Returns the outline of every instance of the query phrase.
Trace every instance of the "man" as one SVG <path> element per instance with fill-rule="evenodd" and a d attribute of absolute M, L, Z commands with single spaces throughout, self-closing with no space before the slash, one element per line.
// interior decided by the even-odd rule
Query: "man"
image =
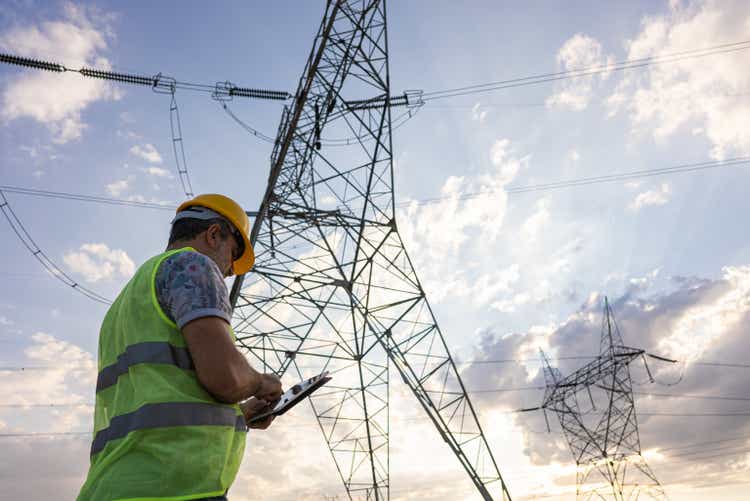
<path fill-rule="evenodd" d="M 231 309 L 224 277 L 248 272 L 254 263 L 247 215 L 237 203 L 223 195 L 200 195 L 178 207 L 166 251 L 144 262 L 108 310 L 100 331 L 94 433 L 88 477 L 79 494 L 78 501 L 151 500 L 223 500 L 237 473 L 243 454 L 247 427 L 266 429 L 273 418 L 250 424 L 250 419 L 265 410 L 283 394 L 278 376 L 256 372 L 236 348 L 230 322 Z"/>

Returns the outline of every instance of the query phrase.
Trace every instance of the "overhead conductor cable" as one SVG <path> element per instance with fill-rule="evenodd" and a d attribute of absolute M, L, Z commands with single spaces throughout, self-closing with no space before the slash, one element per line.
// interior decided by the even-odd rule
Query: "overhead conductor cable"
<path fill-rule="evenodd" d="M 27 249 L 42 265 L 50 274 L 68 286 L 92 300 L 105 304 L 111 304 L 111 301 L 103 296 L 83 286 L 73 279 L 48 257 L 46 253 L 41 250 L 24 226 L 11 207 L 3 191 L 0 189 L 0 209 L 16 235 Z"/>

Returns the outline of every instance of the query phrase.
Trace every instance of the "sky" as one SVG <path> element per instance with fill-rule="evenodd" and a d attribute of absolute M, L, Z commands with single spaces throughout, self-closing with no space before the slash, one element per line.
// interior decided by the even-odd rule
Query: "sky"
<path fill-rule="evenodd" d="M 393 134 L 398 227 L 437 318 L 470 392 L 525 387 L 531 390 L 472 394 L 489 442 L 514 499 L 575 499 L 575 464 L 553 415 L 549 434 L 542 414 L 509 412 L 542 403 L 544 378 L 536 359 L 540 347 L 552 358 L 597 353 L 604 295 L 608 296 L 626 344 L 681 361 L 677 365 L 648 360 L 655 382 L 650 384 L 642 362 L 632 363 L 641 446 L 647 462 L 671 499 L 743 499 L 750 469 L 750 410 L 747 405 L 750 369 L 725 364 L 748 364 L 747 320 L 750 309 L 750 243 L 743 214 L 748 211 L 746 164 L 522 194 L 505 191 L 516 187 L 750 156 L 750 105 L 747 50 L 659 65 L 430 101 Z M 388 2 L 389 59 L 392 95 L 411 88 L 432 91 L 668 54 L 750 39 L 750 5 L 742 1 L 572 2 L 563 9 L 548 2 L 476 2 Z M 61 63 L 210 84 L 227 80 L 241 86 L 294 92 L 323 12 L 324 2 L 128 2 L 46 2 L 5 0 L 0 5 L 0 52 Z M 4 221 L 0 220 L 3 259 L 0 265 L 0 442 L 0 498 L 73 499 L 86 475 L 91 423 L 98 329 L 106 308 L 58 281 L 41 267 Z M 140 87 L 4 65 L 0 67 L 0 185 L 93 195 L 173 206 L 184 198 L 171 145 L 169 96 Z M 172 211 L 35 197 L 7 192 L 8 202 L 40 249 L 77 282 L 105 297 L 114 297 L 142 262 L 165 248 Z M 232 501 L 346 498 L 335 468 L 309 408 L 298 408 L 265 432 L 251 432 L 241 472 L 230 493 Z M 270 145 L 242 130 L 207 93 L 177 90 L 187 167 L 196 192 L 224 192 L 252 211 L 259 205 L 269 169 Z M 479 500 L 459 464 L 426 421 L 398 378 L 391 378 L 391 499 Z M 282 110 L 281 103 L 235 99 L 230 109 L 253 127 L 273 137 Z M 563 359 L 557 364 L 564 376 L 579 367 L 582 361 Z M 481 191 L 493 193 L 467 200 L 461 196 Z M 528 360 L 514 363 L 475 363 L 506 359 Z"/>

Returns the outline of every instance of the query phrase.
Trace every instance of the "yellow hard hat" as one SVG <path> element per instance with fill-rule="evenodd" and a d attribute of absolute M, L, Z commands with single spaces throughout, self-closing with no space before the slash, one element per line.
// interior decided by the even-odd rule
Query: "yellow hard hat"
<path fill-rule="evenodd" d="M 208 208 L 221 215 L 231 222 L 239 232 L 244 242 L 244 252 L 238 259 L 234 261 L 232 267 L 234 274 L 239 275 L 247 273 L 252 267 L 255 260 L 254 251 L 249 238 L 250 230 L 249 219 L 247 215 L 240 205 L 230 198 L 219 194 L 201 194 L 190 200 L 184 202 L 178 207 L 176 212 L 178 213 L 191 207 L 199 206 Z"/>

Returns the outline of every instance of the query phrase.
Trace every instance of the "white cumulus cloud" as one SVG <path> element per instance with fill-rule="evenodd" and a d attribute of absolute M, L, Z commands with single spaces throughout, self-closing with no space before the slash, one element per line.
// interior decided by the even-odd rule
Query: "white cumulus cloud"
<path fill-rule="evenodd" d="M 119 197 L 122 193 L 128 190 L 134 178 L 133 176 L 129 176 L 128 178 L 114 181 L 106 185 L 105 188 L 108 194 L 115 197 Z"/>
<path fill-rule="evenodd" d="M 525 220 L 521 227 L 522 234 L 531 242 L 534 242 L 542 228 L 548 223 L 550 218 L 549 205 L 549 201 L 546 199 L 540 199 L 536 204 L 535 212 Z"/>
<path fill-rule="evenodd" d="M 664 205 L 669 202 L 671 195 L 671 189 L 669 183 L 662 183 L 660 187 L 656 189 L 646 191 L 638 194 L 633 201 L 629 204 L 628 208 L 633 211 L 638 211 L 643 208 L 649 206 L 659 206 Z"/>
<path fill-rule="evenodd" d="M 50 130 L 54 142 L 61 144 L 81 137 L 87 125 L 82 118 L 82 111 L 95 101 L 119 99 L 121 95 L 110 83 L 94 79 L 84 78 L 76 74 L 22 71 L 15 77 L 11 77 L 2 92 L 0 118 L 6 122 L 25 117 L 31 118 L 43 124 Z M 49 60 L 52 54 L 62 64 L 91 66 L 106 70 L 111 68 L 109 61 L 101 55 L 107 48 L 109 27 L 95 25 L 89 12 L 72 4 L 65 4 L 63 20 L 49 21 L 23 27 L 17 27 L 0 34 L 0 50 L 28 57 Z M 106 20 L 107 15 L 96 15 L 97 21 Z"/>
<path fill-rule="evenodd" d="M 117 277 L 129 278 L 135 272 L 135 264 L 125 251 L 120 249 L 110 249 L 105 243 L 87 243 L 82 245 L 78 251 L 70 252 L 65 255 L 63 259 L 66 265 L 74 272 L 82 275 L 86 281 L 91 283 Z"/>
<path fill-rule="evenodd" d="M 414 201 L 398 215 L 399 231 L 410 253 L 417 260 L 416 267 L 432 301 L 440 301 L 449 295 L 453 297 L 460 296 L 475 297 L 479 305 L 493 300 L 497 293 L 507 291 L 510 285 L 518 280 L 518 266 L 510 265 L 504 268 L 494 267 L 492 272 L 483 274 L 482 278 L 474 279 L 465 273 L 467 266 L 458 266 L 471 256 L 476 261 L 487 259 L 494 262 L 491 249 L 501 233 L 507 208 L 507 194 L 504 188 L 529 164 L 530 157 L 516 155 L 509 140 L 501 138 L 494 141 L 489 148 L 489 169 L 475 177 L 451 176 L 446 179 L 441 190 L 442 199 L 436 204 L 420 204 Z M 479 196 L 465 196 L 478 192 L 487 194 Z"/>
<path fill-rule="evenodd" d="M 562 71 L 572 71 L 611 64 L 614 60 L 612 56 L 607 57 L 603 53 L 601 44 L 595 39 L 586 35 L 578 33 L 566 41 L 559 50 L 557 56 L 558 68 Z M 568 108 L 575 111 L 580 111 L 586 108 L 592 96 L 594 84 L 597 78 L 603 80 L 609 76 L 609 72 L 604 72 L 597 76 L 593 75 L 583 76 L 564 81 L 556 85 L 556 89 L 553 95 L 549 96 L 546 101 L 548 107 Z"/>
<path fill-rule="evenodd" d="M 681 129 L 692 135 L 705 137 L 711 145 L 711 155 L 715 158 L 724 158 L 729 155 L 750 153 L 750 129 L 747 125 L 750 114 L 750 74 L 747 70 L 747 51 L 742 50 L 696 58 L 687 58 L 667 64 L 651 66 L 643 72 L 627 73 L 608 100 L 610 114 L 625 113 L 630 119 L 634 133 L 650 134 L 657 140 L 663 141 Z M 663 56 L 703 47 L 710 47 L 750 38 L 750 3 L 743 1 L 722 1 L 708 0 L 685 4 L 674 2 L 666 15 L 644 18 L 640 32 L 627 44 L 628 59 Z"/>
<path fill-rule="evenodd" d="M 134 155 L 145 160 L 150 163 L 159 164 L 163 161 L 161 156 L 155 147 L 151 143 L 147 143 L 143 145 L 136 145 L 130 148 L 130 153 Z"/>
<path fill-rule="evenodd" d="M 36 331 L 30 337 L 30 342 L 16 362 L 23 366 L 39 367 L 39 370 L 6 372 L 0 380 L 0 392 L 3 396 L 3 403 L 12 406 L 0 409 L 0 429 L 7 433 L 54 433 L 85 432 L 89 433 L 34 438 L 6 436 L 3 441 L 3 457 L 0 461 L 3 480 L 0 484 L 0 497 L 7 499 L 26 497 L 30 499 L 73 499 L 77 494 L 88 466 L 88 457 L 93 419 L 93 394 L 96 383 L 97 369 L 95 357 L 78 346 L 62 339 L 57 335 Z"/>
<path fill-rule="evenodd" d="M 152 167 L 143 168 L 142 171 L 148 174 L 156 177 L 167 178 L 173 178 L 172 174 L 166 169 L 160 167 L 150 166 Z"/>

